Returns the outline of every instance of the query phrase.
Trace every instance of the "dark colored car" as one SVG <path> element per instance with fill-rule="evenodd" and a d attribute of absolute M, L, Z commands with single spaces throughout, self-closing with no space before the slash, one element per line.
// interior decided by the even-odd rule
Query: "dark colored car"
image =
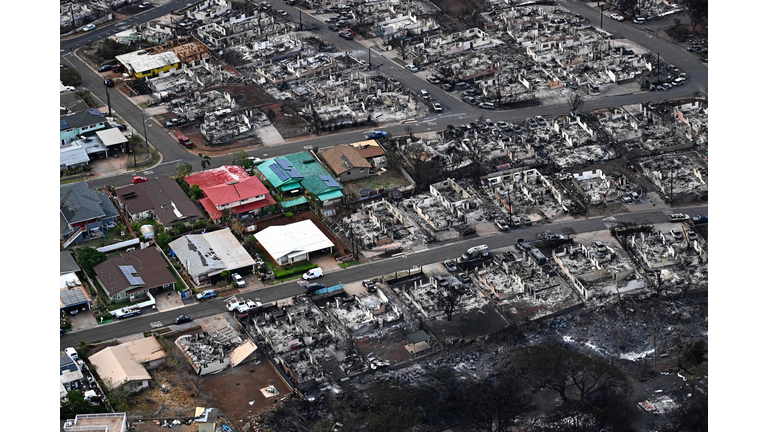
<path fill-rule="evenodd" d="M 458 268 L 455 263 L 451 260 L 450 259 L 444 261 L 443 264 L 450 272 L 455 272 L 459 269 Z"/>
<path fill-rule="evenodd" d="M 305 291 L 310 292 L 322 289 L 327 287 L 323 284 L 319 283 L 310 283 L 305 286 Z"/>
<path fill-rule="evenodd" d="M 126 131 L 127 130 L 127 126 L 123 124 L 116 124 L 115 126 L 118 130 L 122 131 Z"/>
<path fill-rule="evenodd" d="M 174 322 L 176 324 L 180 324 L 190 322 L 192 321 L 191 317 L 185 315 L 181 315 L 177 317 Z"/>
<path fill-rule="evenodd" d="M 98 70 L 98 72 L 107 72 L 112 70 L 113 66 L 114 65 L 102 65 Z"/>
<path fill-rule="evenodd" d="M 114 72 L 124 72 L 125 70 L 125 66 L 123 65 L 114 65 L 116 66 L 112 66 L 111 70 Z"/>
<path fill-rule="evenodd" d="M 105 79 L 104 82 L 105 86 L 110 87 L 114 87 L 114 82 L 113 80 L 108 78 L 109 79 Z"/>
<path fill-rule="evenodd" d="M 330 24 L 329 23 L 328 28 L 333 31 L 338 31 L 339 29 L 339 27 L 334 24 Z"/>

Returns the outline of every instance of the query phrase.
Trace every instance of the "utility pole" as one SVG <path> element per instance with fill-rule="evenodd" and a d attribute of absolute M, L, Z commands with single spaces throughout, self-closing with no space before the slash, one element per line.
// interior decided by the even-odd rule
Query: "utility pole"
<path fill-rule="evenodd" d="M 146 124 L 144 118 L 144 113 L 142 110 L 142 121 L 144 132 L 144 138 L 147 148 L 148 152 L 149 151 L 149 147 L 148 138 L 146 130 Z M 135 146 L 134 149 L 134 168 L 136 165 L 136 157 Z"/>
<path fill-rule="evenodd" d="M 659 83 L 660 75 L 660 52 L 657 52 L 657 63 L 656 67 L 657 71 L 656 77 L 657 75 L 657 84 Z"/>
<path fill-rule="evenodd" d="M 299 10 L 299 25 L 300 23 L 299 29 L 302 30 L 303 30 L 302 21 L 302 12 L 303 11 Z"/>
<path fill-rule="evenodd" d="M 109 88 L 105 81 L 105 89 L 107 97 L 108 107 L 108 116 L 111 116 L 111 104 Z"/>
<path fill-rule="evenodd" d="M 604 6 L 600 6 L 601 10 L 600 25 L 601 31 L 603 28 L 603 12 Z"/>
<path fill-rule="evenodd" d="M 368 52 L 368 62 L 369 68 L 372 67 L 371 58 L 371 48 L 369 45 Z"/>

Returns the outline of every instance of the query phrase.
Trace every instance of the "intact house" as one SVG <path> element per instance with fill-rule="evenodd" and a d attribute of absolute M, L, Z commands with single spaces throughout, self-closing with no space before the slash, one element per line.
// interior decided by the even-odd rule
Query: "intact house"
<path fill-rule="evenodd" d="M 385 153 L 384 149 L 374 140 L 365 140 L 367 141 L 349 144 L 349 146 L 357 150 L 358 154 L 363 158 L 370 163 L 373 168 L 377 169 L 386 167 L 386 158 L 384 157 Z"/>
<path fill-rule="evenodd" d="M 229 165 L 187 176 L 185 179 L 190 186 L 198 185 L 206 196 L 199 201 L 213 220 L 217 221 L 221 219 L 225 211 L 242 216 L 253 215 L 255 211 L 276 203 L 273 197 L 269 194 L 267 189 L 258 178 L 249 176 L 242 167 Z"/>
<path fill-rule="evenodd" d="M 320 151 L 320 155 L 326 162 L 339 181 L 350 181 L 368 177 L 370 173 L 371 165 L 358 152 L 356 148 L 346 145 L 341 145 Z"/>
<path fill-rule="evenodd" d="M 153 337 L 130 341 L 116 346 L 108 347 L 89 357 L 88 359 L 101 379 L 107 389 L 111 391 L 121 387 L 130 392 L 136 392 L 148 387 L 152 378 L 147 371 L 158 367 L 164 363 L 167 355 L 157 340 Z"/>
<path fill-rule="evenodd" d="M 168 269 L 168 264 L 156 248 L 151 247 L 143 249 L 125 253 L 119 257 L 109 259 L 94 267 L 97 281 L 101 284 L 109 298 L 110 303 L 129 301 L 133 302 L 145 298 L 150 291 L 172 287 L 176 279 Z"/>
<path fill-rule="evenodd" d="M 298 197 L 304 190 L 308 195 L 316 197 L 324 206 L 330 206 L 340 203 L 343 197 L 342 186 L 336 180 L 310 152 L 306 151 L 270 159 L 260 164 L 256 168 L 273 187 L 286 198 Z"/>
<path fill-rule="evenodd" d="M 159 221 L 167 231 L 173 229 L 179 224 L 193 225 L 197 221 L 203 219 L 203 215 L 197 207 L 184 192 L 177 182 L 171 178 L 159 178 L 140 183 L 126 186 L 115 189 L 115 196 L 122 211 L 134 222 L 146 219 L 151 219 Z"/>
<path fill-rule="evenodd" d="M 119 213 L 104 191 L 94 191 L 88 188 L 85 181 L 60 186 L 60 239 L 64 248 L 74 243 L 101 237 L 104 229 L 115 225 L 119 217 Z"/>
<path fill-rule="evenodd" d="M 200 234 L 187 234 L 175 240 L 169 244 L 171 251 L 171 256 L 176 258 L 181 265 L 183 269 L 198 286 L 209 282 L 213 283 L 220 278 L 221 272 L 227 270 L 244 274 L 253 272 L 256 263 L 231 232 L 228 227 L 217 231 Z"/>
<path fill-rule="evenodd" d="M 123 412 L 119 413 L 100 413 L 96 415 L 90 414 L 77 414 L 74 419 L 69 419 L 64 422 L 62 432 L 80 432 L 87 431 L 110 432 L 127 432 L 131 430 L 128 425 L 126 413 Z"/>
<path fill-rule="evenodd" d="M 60 144 L 64 145 L 75 139 L 85 132 L 90 132 L 102 129 L 109 128 L 108 122 L 104 115 L 96 109 L 88 109 L 76 113 L 64 115 L 60 117 Z"/>
<path fill-rule="evenodd" d="M 292 264 L 296 262 L 310 259 L 310 254 L 317 251 L 330 252 L 334 244 L 323 233 L 310 219 L 291 224 L 280 226 L 271 226 L 255 234 L 256 239 L 278 265 Z"/>
<path fill-rule="evenodd" d="M 125 66 L 127 73 L 136 78 L 144 78 L 148 77 L 161 76 L 172 71 L 180 70 L 181 62 L 178 56 L 173 52 L 164 52 L 156 54 L 151 54 L 144 50 L 140 50 L 133 52 L 116 56 L 118 63 Z"/>

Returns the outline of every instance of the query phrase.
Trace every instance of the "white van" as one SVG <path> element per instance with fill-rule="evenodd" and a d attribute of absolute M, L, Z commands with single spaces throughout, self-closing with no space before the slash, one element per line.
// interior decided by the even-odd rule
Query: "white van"
<path fill-rule="evenodd" d="M 68 347 L 67 349 L 66 347 L 64 351 L 67 356 L 68 356 L 74 361 L 78 360 L 79 358 L 77 351 L 73 348 L 72 347 Z"/>
<path fill-rule="evenodd" d="M 675 86 L 678 86 L 684 83 L 686 79 L 685 77 L 679 77 L 674 80 L 673 80 L 672 84 Z"/>

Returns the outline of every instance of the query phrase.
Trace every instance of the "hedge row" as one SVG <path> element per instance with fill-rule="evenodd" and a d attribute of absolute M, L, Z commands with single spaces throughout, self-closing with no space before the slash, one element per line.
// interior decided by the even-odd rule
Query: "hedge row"
<path fill-rule="evenodd" d="M 284 267 L 283 269 L 275 272 L 275 278 L 277 279 L 296 274 L 305 272 L 312 268 L 316 268 L 318 265 L 308 262 L 302 264 Z"/>

